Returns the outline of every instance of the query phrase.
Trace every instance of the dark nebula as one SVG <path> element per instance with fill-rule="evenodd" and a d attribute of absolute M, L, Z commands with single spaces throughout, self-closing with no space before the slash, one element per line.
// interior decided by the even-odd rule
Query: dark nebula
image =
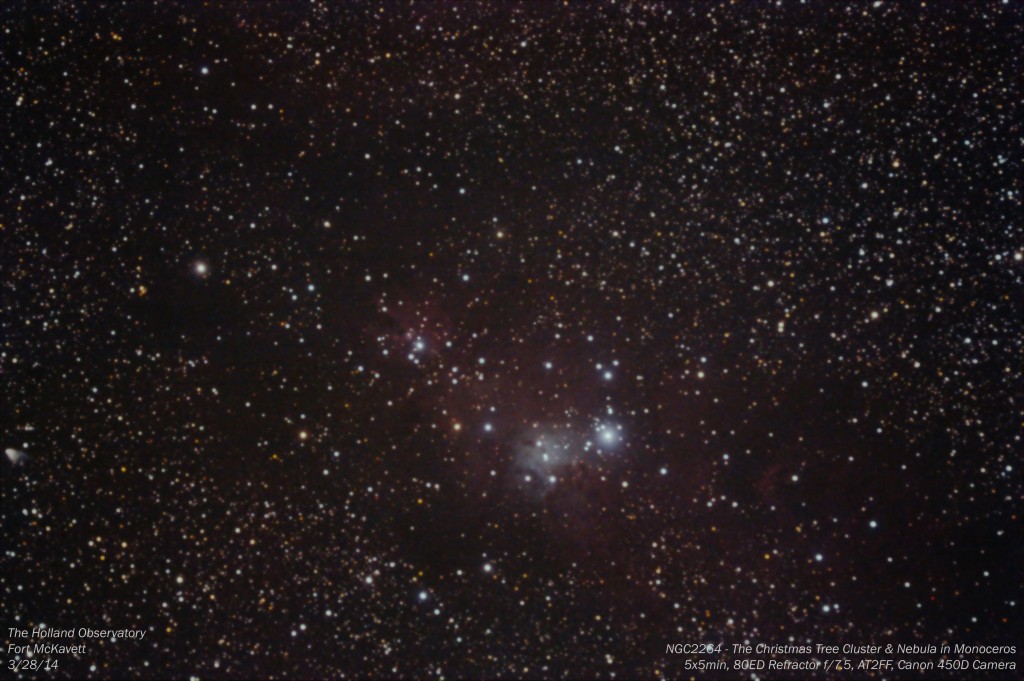
<path fill-rule="evenodd" d="M 3 108 L 0 346 L 2 385 L 2 618 L 5 673 L 22 678 L 541 678 L 772 678 L 788 674 L 732 670 L 732 644 L 1011 645 L 1017 653 L 946 657 L 1022 663 L 1022 401 L 1024 397 L 1024 230 L 1022 226 L 1022 2 L 799 2 L 637 3 L 5 2 L 2 11 Z M 9 672 L 9 628 L 145 629 L 144 640 L 93 640 L 50 672 Z M 723 643 L 729 671 L 691 672 L 668 643 Z M 843 678 L 1021 678 L 1020 671 L 851 672 Z"/>

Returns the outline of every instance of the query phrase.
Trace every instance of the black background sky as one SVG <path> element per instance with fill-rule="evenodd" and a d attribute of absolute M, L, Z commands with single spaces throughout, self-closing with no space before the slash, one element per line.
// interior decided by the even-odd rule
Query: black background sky
<path fill-rule="evenodd" d="M 2 11 L 3 116 L 0 343 L 3 430 L 2 627 L 146 628 L 143 642 L 90 642 L 85 655 L 64 657 L 52 677 L 343 677 L 681 677 L 686 657 L 665 654 L 669 642 L 1020 644 L 1022 323 L 1021 128 L 1022 5 L 1018 2 L 593 4 L 6 3 Z"/>

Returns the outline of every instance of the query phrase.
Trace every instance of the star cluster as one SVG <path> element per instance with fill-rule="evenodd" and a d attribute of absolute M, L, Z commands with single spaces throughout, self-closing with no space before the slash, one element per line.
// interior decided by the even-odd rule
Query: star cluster
<path fill-rule="evenodd" d="M 1020 643 L 1024 253 L 1021 202 L 1022 4 L 1015 2 L 781 2 L 767 3 L 5 3 L 2 15 L 3 174 L 0 372 L 3 376 L 1 625 L 147 629 L 143 641 L 97 642 L 53 672 L 55 677 L 681 677 L 684 657 L 665 654 L 666 643 Z"/>

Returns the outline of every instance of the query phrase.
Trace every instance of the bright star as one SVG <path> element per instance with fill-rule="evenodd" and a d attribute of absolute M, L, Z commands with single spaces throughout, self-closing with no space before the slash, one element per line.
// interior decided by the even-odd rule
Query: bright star
<path fill-rule="evenodd" d="M 618 443 L 621 439 L 621 426 L 609 424 L 599 424 L 596 430 L 597 438 L 600 443 L 606 446 L 610 446 Z"/>

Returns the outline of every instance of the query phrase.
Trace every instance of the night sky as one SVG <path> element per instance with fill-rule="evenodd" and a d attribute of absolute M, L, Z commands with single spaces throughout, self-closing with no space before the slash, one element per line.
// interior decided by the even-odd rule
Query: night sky
<path fill-rule="evenodd" d="M 146 629 L 144 641 L 97 640 L 38 677 L 680 677 L 694 655 L 667 654 L 667 643 L 1017 645 L 1017 654 L 981 658 L 1022 662 L 1022 402 L 1024 398 L 1024 235 L 1022 211 L 1022 2 L 754 3 L 137 3 L 5 2 L 0 12 L 2 159 L 0 346 L 2 535 L 0 627 Z"/>

